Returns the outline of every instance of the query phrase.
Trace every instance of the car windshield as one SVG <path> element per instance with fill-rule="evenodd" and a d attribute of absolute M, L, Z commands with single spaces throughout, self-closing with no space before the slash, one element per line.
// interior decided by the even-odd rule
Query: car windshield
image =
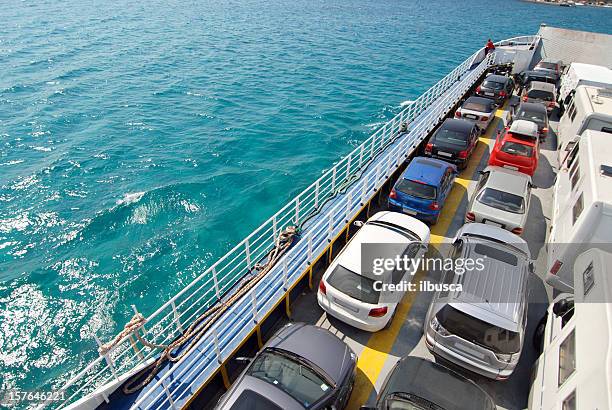
<path fill-rule="evenodd" d="M 348 296 L 366 303 L 372 304 L 376 304 L 379 302 L 380 292 L 374 289 L 374 280 L 356 273 L 338 264 L 327 279 L 330 286 Z"/>
<path fill-rule="evenodd" d="M 557 65 L 556 63 L 546 62 L 539 62 L 537 65 L 537 67 L 550 70 L 555 70 L 557 69 Z"/>
<path fill-rule="evenodd" d="M 469 132 L 461 131 L 446 128 L 442 128 L 438 130 L 435 136 L 435 142 L 458 147 L 459 148 L 463 148 L 467 146 Z"/>
<path fill-rule="evenodd" d="M 444 410 L 443 408 L 427 400 L 421 398 L 412 394 L 404 393 L 394 393 L 396 394 L 389 395 L 385 402 L 386 404 L 385 409 L 388 410 Z"/>
<path fill-rule="evenodd" d="M 291 396 L 305 407 L 309 407 L 330 392 L 331 387 L 327 380 L 310 367 L 306 361 L 298 356 L 288 352 L 278 349 L 265 349 L 254 361 L 247 372 L 248 375 L 264 381 L 280 389 Z"/>
<path fill-rule="evenodd" d="M 482 103 L 470 101 L 468 100 L 463 104 L 462 109 L 475 111 L 482 112 L 491 112 L 492 110 L 491 104 L 487 103 Z"/>
<path fill-rule="evenodd" d="M 515 142 L 511 141 L 507 141 L 501 146 L 501 151 L 508 154 L 515 155 L 523 157 L 531 157 L 533 154 L 533 147 Z"/>
<path fill-rule="evenodd" d="M 500 82 L 489 80 L 485 80 L 483 84 L 483 87 L 495 90 L 501 90 L 504 88 L 504 84 Z"/>
<path fill-rule="evenodd" d="M 552 93 L 548 91 L 542 90 L 530 90 L 527 94 L 528 98 L 538 99 L 540 100 L 549 101 L 553 101 L 554 98 Z"/>
<path fill-rule="evenodd" d="M 487 348 L 496 353 L 503 354 L 510 354 L 517 353 L 520 349 L 520 339 L 519 334 L 491 324 L 464 313 L 456 309 L 450 305 L 446 305 L 435 315 L 441 326 L 451 333 L 473 343 Z"/>
<path fill-rule="evenodd" d="M 278 406 L 268 399 L 255 392 L 248 389 L 243 391 L 233 404 L 230 410 L 284 410 Z"/>
<path fill-rule="evenodd" d="M 540 124 L 545 124 L 547 114 L 542 112 L 532 111 L 522 108 L 518 111 L 517 115 L 517 119 L 522 119 L 534 122 Z"/>
<path fill-rule="evenodd" d="M 524 212 L 524 199 L 517 195 L 491 188 L 485 188 L 478 196 L 475 200 L 486 205 L 512 213 L 523 214 Z"/>
<path fill-rule="evenodd" d="M 398 182 L 395 188 L 399 191 L 403 193 L 414 197 L 431 200 L 432 199 L 436 199 L 436 187 L 431 185 L 426 184 L 402 178 Z"/>

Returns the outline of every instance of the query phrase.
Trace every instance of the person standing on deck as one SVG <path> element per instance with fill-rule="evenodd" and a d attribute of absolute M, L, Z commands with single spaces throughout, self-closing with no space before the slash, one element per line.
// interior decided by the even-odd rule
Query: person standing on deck
<path fill-rule="evenodd" d="M 489 38 L 486 44 L 485 49 L 485 55 L 487 55 L 493 51 L 494 49 L 495 51 L 495 47 L 491 39 Z"/>

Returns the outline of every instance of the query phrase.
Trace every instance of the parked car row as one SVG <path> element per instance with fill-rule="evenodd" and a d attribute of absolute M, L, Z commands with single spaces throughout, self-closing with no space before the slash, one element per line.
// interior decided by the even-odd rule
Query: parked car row
<path fill-rule="evenodd" d="M 388 210 L 376 213 L 364 222 L 355 222 L 359 229 L 323 273 L 317 291 L 317 303 L 328 315 L 363 331 L 376 332 L 389 327 L 406 290 L 376 287 L 377 279 L 394 285 L 411 280 L 413 272 L 389 268 L 379 277 L 361 265 L 363 246 L 384 244 L 413 260 L 420 260 L 425 256 L 430 240 L 430 226 L 437 223 L 459 171 L 467 167 L 481 135 L 493 122 L 496 110 L 516 92 L 521 102 L 512 109 L 511 122 L 498 133 L 486 168 L 481 173 L 467 207 L 465 222 L 451 241 L 450 259 L 482 259 L 485 268 L 464 273 L 451 269 L 443 272 L 442 283 L 463 286 L 436 292 L 429 306 L 423 329 L 425 344 L 433 354 L 472 372 L 494 380 L 505 380 L 514 372 L 522 352 L 527 324 L 527 281 L 534 268 L 528 243 L 520 237 L 525 229 L 534 186 L 531 179 L 538 166 L 540 143 L 549 133 L 549 114 L 557 103 L 557 84 L 563 69 L 560 63 L 543 61 L 515 78 L 498 73 L 488 74 L 472 95 L 463 101 L 451 118 L 445 119 L 424 144 L 423 156 L 413 157 L 388 193 Z M 274 335 L 250 362 L 231 388 L 219 401 L 217 408 L 245 409 L 344 408 L 352 391 L 356 373 L 357 357 L 347 344 L 327 330 L 298 323 L 287 325 Z M 414 408 L 471 408 L 494 409 L 496 405 L 487 393 L 467 378 L 439 364 L 421 358 L 405 357 L 398 362 L 389 374 L 375 400 L 365 405 L 361 409 Z M 593 161 L 585 142 L 575 141 L 566 151 L 565 163 L 569 171 L 568 182 L 574 184 L 571 161 Z M 612 168 L 602 166 L 602 174 L 612 176 Z M 583 198 L 578 218 L 586 205 Z"/>

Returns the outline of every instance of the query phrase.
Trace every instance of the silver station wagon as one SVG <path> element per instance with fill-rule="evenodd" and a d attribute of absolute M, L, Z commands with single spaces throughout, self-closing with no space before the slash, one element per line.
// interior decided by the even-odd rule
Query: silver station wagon
<path fill-rule="evenodd" d="M 512 374 L 520 358 L 526 330 L 528 299 L 527 282 L 533 268 L 527 243 L 519 237 L 503 229 L 478 223 L 465 224 L 458 232 L 452 243 L 451 257 L 456 260 L 460 258 L 466 261 L 470 259 L 476 262 L 472 269 L 461 272 L 456 268 L 445 272 L 442 283 L 454 286 L 436 293 L 429 308 L 424 326 L 426 345 L 433 354 L 483 376 L 497 380 L 505 380 Z"/>
<path fill-rule="evenodd" d="M 465 222 L 478 222 L 497 226 L 510 231 L 518 236 L 522 234 L 526 224 L 533 186 L 530 175 L 498 166 L 489 166 L 482 171 L 474 193 L 469 203 L 465 218 Z"/>

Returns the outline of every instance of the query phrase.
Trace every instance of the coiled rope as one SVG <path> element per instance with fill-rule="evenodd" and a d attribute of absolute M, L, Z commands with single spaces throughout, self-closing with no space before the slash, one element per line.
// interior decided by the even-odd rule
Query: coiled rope
<path fill-rule="evenodd" d="M 147 321 L 141 314 L 135 314 L 129 322 L 125 325 L 124 329 L 109 342 L 99 347 L 100 355 L 105 355 L 129 335 L 134 334 L 143 345 L 152 349 L 159 349 L 163 350 L 144 380 L 136 382 L 143 374 L 136 375 L 123 386 L 123 393 L 128 394 L 136 392 L 149 383 L 156 375 L 165 361 L 176 362 L 189 353 L 212 325 L 230 306 L 247 293 L 251 289 L 265 276 L 292 245 L 298 232 L 297 226 L 289 226 L 284 229 L 277 238 L 273 247 L 264 258 L 265 262 L 255 264 L 253 271 L 257 271 L 256 275 L 242 279 L 236 291 L 227 300 L 219 300 L 218 304 L 208 309 L 194 321 L 182 335 L 169 344 L 156 344 L 144 339 L 139 330 Z M 180 348 L 184 348 L 179 355 L 173 353 Z"/>

